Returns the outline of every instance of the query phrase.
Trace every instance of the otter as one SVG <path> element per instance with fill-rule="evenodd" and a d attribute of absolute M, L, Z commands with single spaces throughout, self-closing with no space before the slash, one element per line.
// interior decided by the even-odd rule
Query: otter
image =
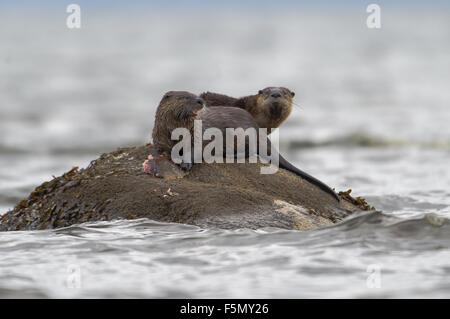
<path fill-rule="evenodd" d="M 268 87 L 261 90 L 255 95 L 251 95 L 239 98 L 236 98 L 221 94 L 210 92 L 201 93 L 200 98 L 205 100 L 207 106 L 232 106 L 244 109 L 253 116 L 260 128 L 267 128 L 269 134 L 276 128 L 278 128 L 287 118 L 290 114 L 292 110 L 295 93 L 284 87 Z"/>
<path fill-rule="evenodd" d="M 152 135 L 153 141 L 155 146 L 160 153 L 170 154 L 173 146 L 179 142 L 171 139 L 172 131 L 176 128 L 185 128 L 189 130 L 193 140 L 194 132 L 194 120 L 202 120 L 202 127 L 203 131 L 209 128 L 219 128 L 225 136 L 225 132 L 226 128 L 241 128 L 245 130 L 249 128 L 259 129 L 257 122 L 246 110 L 234 107 L 225 106 L 221 107 L 205 107 L 205 103 L 203 99 L 191 93 L 183 91 L 170 91 L 164 95 L 156 111 L 155 123 Z M 339 198 L 331 188 L 316 178 L 302 171 L 291 164 L 278 153 L 273 156 L 278 156 L 279 160 L 279 166 L 295 174 L 329 194 L 339 201 Z M 270 155 L 271 144 L 269 139 L 265 136 L 268 154 L 264 155 L 257 152 L 257 155 L 267 160 Z M 189 163 L 183 162 L 180 166 L 185 170 L 191 169 L 194 162 L 194 151 L 191 152 L 192 157 Z M 249 154 L 250 146 L 246 138 L 245 153 L 246 158 L 247 157 L 255 154 Z M 226 154 L 225 145 L 223 154 Z M 255 150 L 259 150 L 258 146 Z"/>

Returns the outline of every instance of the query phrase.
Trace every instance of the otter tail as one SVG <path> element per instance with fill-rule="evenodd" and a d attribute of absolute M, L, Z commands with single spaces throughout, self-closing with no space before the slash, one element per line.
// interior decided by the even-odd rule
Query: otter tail
<path fill-rule="evenodd" d="M 319 188 L 332 196 L 339 202 L 340 200 L 337 194 L 328 186 L 319 180 L 305 172 L 297 168 L 285 159 L 275 150 L 279 158 L 279 167 L 283 168 L 293 173 Z M 267 153 L 268 157 L 262 156 L 267 159 L 270 157 L 272 146 L 271 140 L 267 138 Z M 259 142 L 258 144 L 258 150 L 259 148 Z"/>
<path fill-rule="evenodd" d="M 340 201 L 340 200 L 336 193 L 328 186 L 319 180 L 305 172 L 297 168 L 293 165 L 290 163 L 279 154 L 279 165 L 280 167 L 290 171 L 295 174 L 299 176 L 312 184 L 318 187 L 325 192 L 326 192 L 331 195 L 338 201 Z"/>

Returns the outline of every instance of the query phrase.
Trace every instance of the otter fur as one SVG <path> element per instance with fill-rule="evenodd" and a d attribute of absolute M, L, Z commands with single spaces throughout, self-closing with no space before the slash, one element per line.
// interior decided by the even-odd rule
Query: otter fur
<path fill-rule="evenodd" d="M 158 152 L 171 153 L 172 148 L 178 141 L 171 139 L 171 134 L 174 129 L 183 127 L 189 130 L 193 139 L 194 133 L 194 120 L 202 120 L 202 127 L 203 131 L 209 128 L 216 128 L 222 131 L 224 137 L 226 133 L 226 128 L 241 128 L 245 130 L 249 128 L 259 129 L 257 122 L 246 110 L 234 107 L 215 107 L 205 108 L 203 99 L 191 93 L 183 91 L 172 91 L 165 94 L 160 103 L 156 112 L 155 125 L 153 131 L 153 140 Z M 269 139 L 265 136 L 268 154 L 267 155 L 256 153 L 267 160 L 267 156 L 278 156 L 280 167 L 290 171 L 326 192 L 339 201 L 339 198 L 333 190 L 325 184 L 312 176 L 302 171 L 291 164 L 278 153 L 274 154 L 270 154 L 271 144 Z M 190 151 L 192 156 L 190 163 L 184 163 L 183 169 L 190 169 L 194 162 L 194 152 Z M 245 155 L 247 157 L 255 154 L 249 154 L 250 146 L 246 138 Z M 225 145 L 224 146 L 224 154 L 226 154 Z M 259 151 L 259 146 L 255 149 Z M 260 142 L 258 139 L 258 146 Z"/>
<path fill-rule="evenodd" d="M 223 94 L 208 92 L 203 93 L 199 96 L 205 100 L 206 106 L 232 106 L 244 109 L 251 114 L 260 128 L 267 128 L 269 134 L 276 128 L 278 128 L 287 118 L 290 114 L 292 110 L 295 93 L 284 87 L 268 87 L 261 90 L 255 95 L 251 95 L 238 98 L 231 97 Z"/>

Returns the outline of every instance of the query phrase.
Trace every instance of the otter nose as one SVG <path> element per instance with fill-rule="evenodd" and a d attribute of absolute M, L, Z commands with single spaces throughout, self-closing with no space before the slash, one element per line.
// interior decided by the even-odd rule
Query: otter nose
<path fill-rule="evenodd" d="M 271 97 L 276 98 L 280 98 L 281 96 L 281 94 L 279 93 L 275 93 L 271 94 Z"/>

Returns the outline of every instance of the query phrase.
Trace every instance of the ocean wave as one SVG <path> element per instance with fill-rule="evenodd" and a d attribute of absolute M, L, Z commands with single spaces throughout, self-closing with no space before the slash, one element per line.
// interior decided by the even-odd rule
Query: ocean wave
<path fill-rule="evenodd" d="M 406 250 L 437 250 L 450 248 L 450 219 L 448 218 L 431 213 L 427 213 L 417 217 L 404 218 L 396 216 L 392 214 L 387 214 L 380 211 L 374 212 L 366 212 L 349 217 L 340 223 L 329 228 L 334 228 L 333 234 L 332 242 L 345 243 L 345 245 L 352 245 L 356 243 L 363 246 L 367 245 L 369 246 L 383 248 L 387 251 Z M 326 230 L 318 232 L 317 236 L 327 234 L 331 234 Z"/>
<path fill-rule="evenodd" d="M 201 245 L 206 244 L 216 246 L 245 246 L 270 244 L 276 243 L 286 245 L 298 245 L 355 246 L 376 245 L 394 250 L 399 249 L 413 250 L 420 249 L 442 249 L 450 247 L 450 219 L 445 217 L 430 213 L 417 217 L 402 218 L 379 211 L 358 213 L 335 225 L 316 230 L 304 231 L 287 230 L 276 228 L 262 228 L 258 230 L 253 230 L 244 228 L 235 230 L 212 229 L 204 229 L 196 226 L 173 223 L 163 223 L 147 219 L 140 219 L 131 221 L 123 220 L 80 224 L 49 231 L 55 234 L 90 239 L 97 239 L 119 241 L 124 238 L 157 238 L 166 245 Z"/>
<path fill-rule="evenodd" d="M 312 231 L 299 231 L 274 228 L 225 230 L 219 229 L 205 229 L 195 226 L 173 223 L 162 223 L 146 219 L 88 223 L 52 230 L 7 232 L 0 235 L 0 254 L 6 256 L 0 262 L 6 276 L 0 277 L 0 296 L 61 297 L 83 298 L 132 296 L 141 298 L 188 297 L 228 297 L 261 296 L 272 298 L 301 297 L 376 297 L 379 292 L 389 297 L 410 296 L 445 296 L 445 274 L 448 264 L 444 257 L 449 244 L 449 220 L 428 214 L 421 217 L 404 219 L 380 212 L 373 212 L 356 215 L 334 226 Z M 366 284 L 368 265 L 377 265 L 382 269 L 383 290 L 368 290 Z M 82 289 L 69 289 L 67 283 L 73 269 L 79 269 Z M 404 275 L 406 269 L 419 284 L 427 280 L 427 285 L 414 286 L 409 280 L 394 285 L 390 283 Z M 121 283 L 120 290 L 116 285 L 116 281 Z M 21 289 L 28 293 L 20 295 Z M 430 256 L 431 249 L 436 251 Z M 431 264 L 433 273 L 430 278 Z"/>
<path fill-rule="evenodd" d="M 333 137 L 323 140 L 313 140 L 309 139 L 299 140 L 292 140 L 286 143 L 287 148 L 294 150 L 299 149 L 321 147 L 331 146 L 350 147 L 371 147 L 394 148 L 398 148 L 415 147 L 423 149 L 440 150 L 450 150 L 450 140 L 423 141 L 415 140 L 406 140 L 396 139 L 372 135 L 364 133 L 351 133 L 346 135 L 337 137 Z"/>

